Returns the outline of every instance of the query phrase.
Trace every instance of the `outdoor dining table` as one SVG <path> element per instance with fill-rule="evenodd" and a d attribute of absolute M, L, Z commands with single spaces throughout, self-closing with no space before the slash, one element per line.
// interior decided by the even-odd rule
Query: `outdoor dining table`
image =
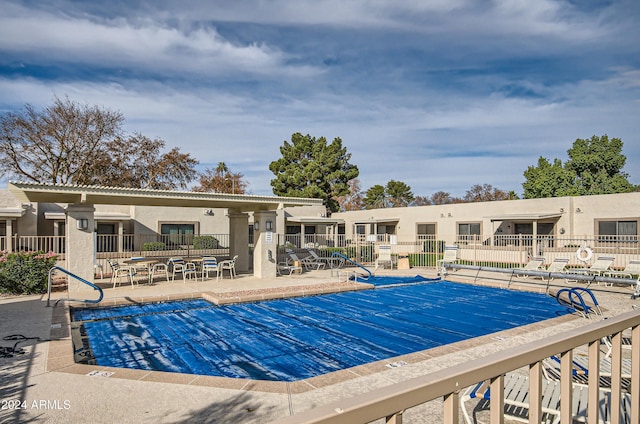
<path fill-rule="evenodd" d="M 123 261 L 123 263 L 129 265 L 133 265 L 136 269 L 140 269 L 146 267 L 148 283 L 151 284 L 152 274 L 152 270 L 153 266 L 159 262 L 157 259 L 147 258 L 142 257 L 140 258 L 133 258 Z"/>

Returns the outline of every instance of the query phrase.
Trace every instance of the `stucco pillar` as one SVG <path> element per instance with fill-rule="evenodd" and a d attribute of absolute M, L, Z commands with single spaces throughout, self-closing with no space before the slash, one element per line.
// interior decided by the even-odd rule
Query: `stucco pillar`
<path fill-rule="evenodd" d="M 6 251 L 11 252 L 15 251 L 14 250 L 13 241 L 13 220 L 7 218 L 5 222 L 6 246 L 5 244 L 5 247 Z"/>
<path fill-rule="evenodd" d="M 254 211 L 254 276 L 260 278 L 275 278 L 277 275 L 277 252 L 276 211 Z M 255 230 L 256 222 L 259 230 Z"/>
<path fill-rule="evenodd" d="M 67 220 L 66 231 L 66 269 L 70 272 L 90 282 L 93 282 L 94 276 L 94 257 L 95 253 L 94 238 L 94 213 L 95 209 L 93 205 L 79 204 L 69 204 L 66 209 Z M 88 291 L 94 290 L 87 285 L 73 278 L 68 278 L 69 292 Z M 85 223 L 87 228 L 81 228 Z"/>
<path fill-rule="evenodd" d="M 229 242 L 230 258 L 238 254 L 238 258 L 235 265 L 237 273 L 247 273 L 249 269 L 249 247 L 248 214 L 229 211 L 228 215 L 229 219 L 229 230 L 230 238 Z"/>

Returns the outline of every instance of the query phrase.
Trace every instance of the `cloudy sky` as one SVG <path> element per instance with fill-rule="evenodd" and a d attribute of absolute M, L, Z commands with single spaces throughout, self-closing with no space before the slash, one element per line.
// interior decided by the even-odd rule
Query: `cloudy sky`
<path fill-rule="evenodd" d="M 120 111 L 126 118 L 125 130 L 164 139 L 169 147 L 177 146 L 200 161 L 199 171 L 223 161 L 233 171 L 245 174 L 251 194 L 271 194 L 269 163 L 281 156 L 279 148 L 295 131 L 331 140 L 340 136 L 359 169 L 362 189 L 394 179 L 408 183 L 415 195 L 428 196 L 440 190 L 461 197 L 473 184 L 485 184 L 522 194 L 523 172 L 541 156 L 564 160 L 575 139 L 605 134 L 622 139 L 631 183 L 640 184 L 640 4 L 639 0 L 320 0 L 172 1 L 0 0 L 0 113 L 22 109 L 26 103 L 39 107 L 50 105 L 55 96 Z"/>

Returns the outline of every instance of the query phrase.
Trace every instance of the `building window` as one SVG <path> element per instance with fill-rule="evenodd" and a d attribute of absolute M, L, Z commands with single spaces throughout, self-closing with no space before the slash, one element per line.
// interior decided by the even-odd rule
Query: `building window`
<path fill-rule="evenodd" d="M 163 242 L 169 246 L 183 245 L 187 245 L 192 243 L 195 232 L 195 224 L 191 223 L 165 223 L 160 225 L 160 231 L 162 236 Z"/>
<path fill-rule="evenodd" d="M 599 242 L 630 241 L 636 242 L 638 237 L 638 221 L 598 221 L 598 238 Z"/>
<path fill-rule="evenodd" d="M 468 243 L 472 241 L 476 241 L 480 239 L 480 223 L 458 223 L 458 238 L 459 242 L 464 243 Z"/>

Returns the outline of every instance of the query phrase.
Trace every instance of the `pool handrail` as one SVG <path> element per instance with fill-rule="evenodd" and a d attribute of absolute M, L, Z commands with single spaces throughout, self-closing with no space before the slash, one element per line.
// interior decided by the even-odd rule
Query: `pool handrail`
<path fill-rule="evenodd" d="M 52 273 L 56 270 L 60 271 L 77 280 L 85 284 L 98 291 L 99 295 L 98 299 L 93 300 L 91 299 L 57 299 L 56 304 L 61 300 L 74 301 L 89 303 L 98 303 L 102 301 L 104 294 L 102 289 L 96 285 L 80 277 L 61 267 L 56 265 L 52 267 L 49 271 L 48 276 L 48 281 L 47 302 L 46 306 L 50 308 L 50 301 L 52 281 Z"/>
<path fill-rule="evenodd" d="M 331 256 L 339 257 L 348 262 L 364 270 L 368 273 L 368 277 L 366 277 L 367 279 L 373 276 L 372 272 L 367 268 L 363 265 L 351 259 L 343 254 L 338 252 L 334 252 Z"/>
<path fill-rule="evenodd" d="M 560 304 L 564 304 L 560 297 L 562 293 L 567 292 L 568 294 L 568 306 L 574 310 L 581 313 L 586 318 L 591 318 L 592 312 L 597 316 L 602 317 L 603 315 L 602 311 L 596 298 L 592 291 L 586 288 L 578 287 L 571 288 L 563 288 L 556 293 L 556 299 Z M 585 293 L 590 296 L 592 305 L 588 305 L 585 301 L 581 293 Z"/>

